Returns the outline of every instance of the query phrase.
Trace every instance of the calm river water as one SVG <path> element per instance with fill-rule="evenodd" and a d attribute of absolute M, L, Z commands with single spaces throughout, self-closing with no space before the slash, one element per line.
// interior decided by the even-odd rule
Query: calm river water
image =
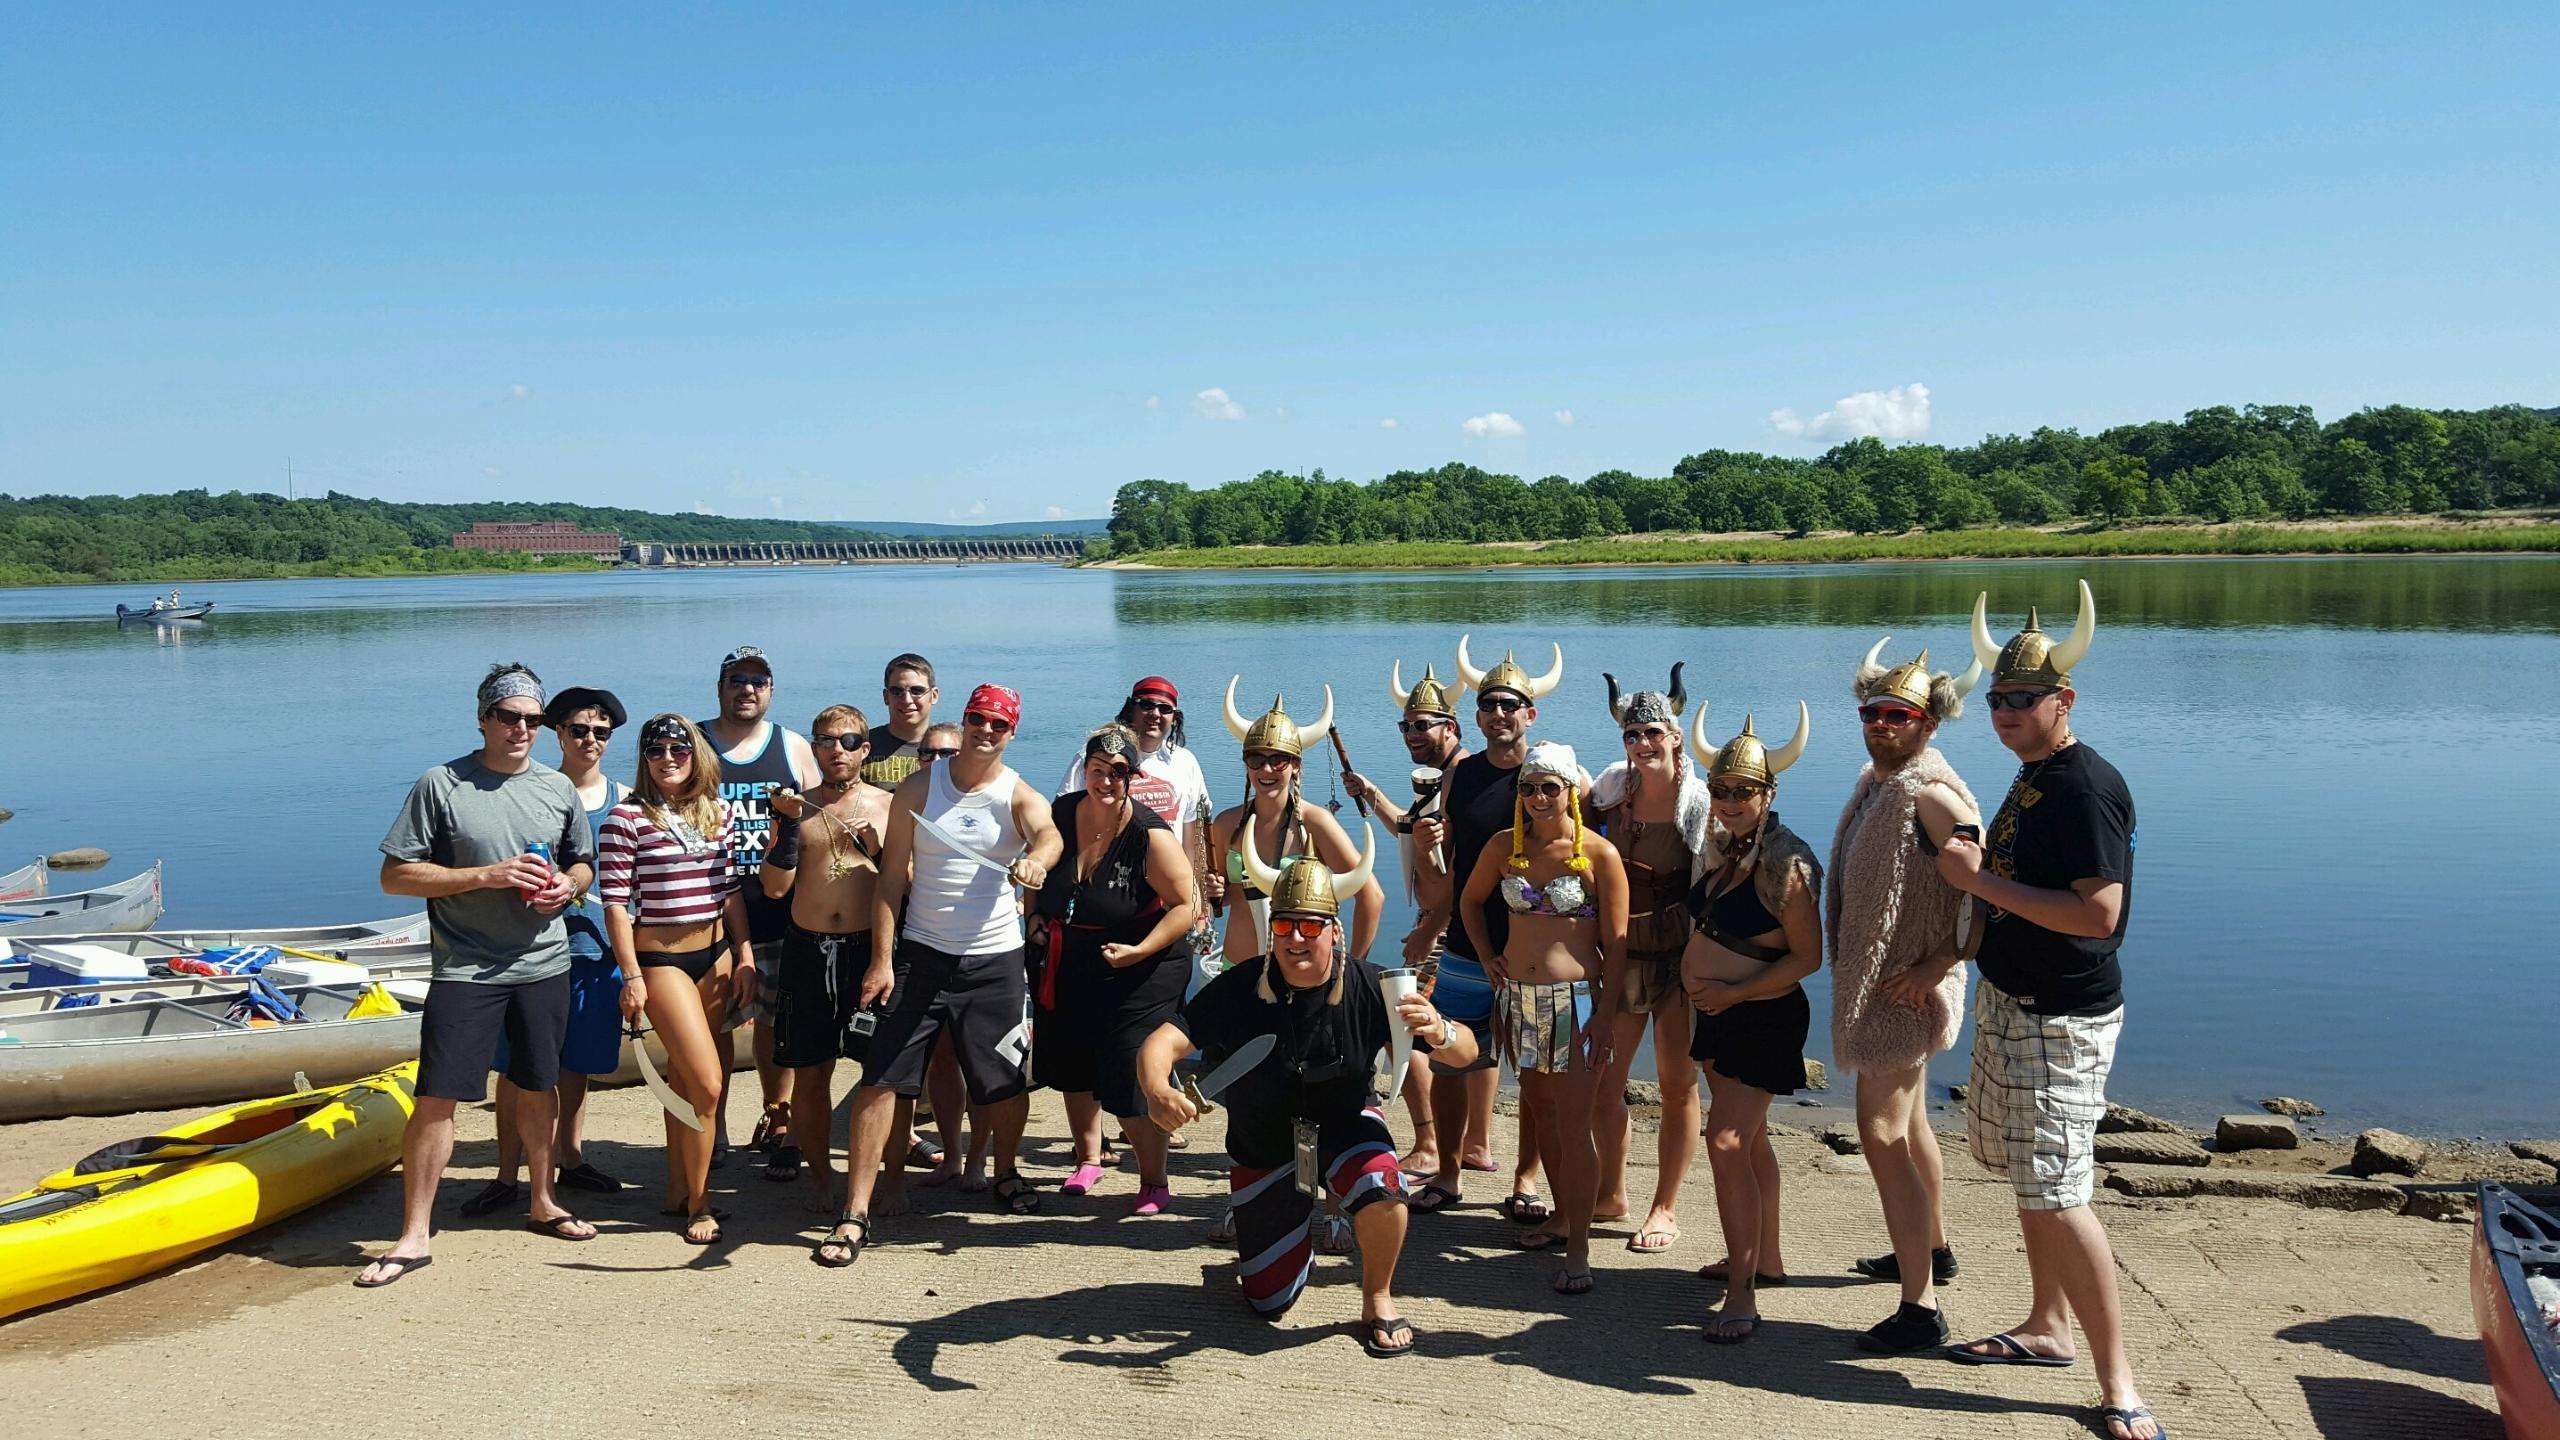
<path fill-rule="evenodd" d="M 876 716 L 881 661 L 912 647 L 941 668 L 947 714 L 977 679 L 1002 679 L 1027 696 L 1020 768 L 1047 785 L 1139 674 L 1164 672 L 1185 688 L 1193 742 L 1222 801 L 1241 783 L 1216 696 L 1239 669 L 1250 714 L 1282 688 L 1305 719 L 1330 681 L 1353 757 L 1382 779 L 1405 769 L 1385 680 L 1391 659 L 1448 670 L 1462 629 L 1481 664 L 1514 646 L 1535 672 L 1551 639 L 1564 644 L 1568 678 L 1534 733 L 1573 742 L 1594 772 L 1619 752 L 1599 672 L 1651 688 L 1681 659 L 1720 739 L 1751 709 L 1766 717 L 1812 702 L 1813 744 L 1782 787 L 1780 812 L 1821 849 L 1863 756 L 1846 687 L 1857 658 L 1882 634 L 1960 664 L 1973 595 L 1988 587 L 2002 638 L 2034 602 L 2066 627 L 2075 575 L 2095 585 L 2102 628 L 2082 676 L 2078 731 L 2129 776 L 2143 822 L 2118 1097 L 2195 1120 L 2281 1092 L 2326 1104 L 2337 1127 L 2379 1123 L 2434 1133 L 2546 1133 L 2557 1109 L 2554 816 L 2560 813 L 2560 558 L 2446 558 L 1945 564 L 1393 575 L 1116 573 L 1020 567 L 822 569 L 188 585 L 187 598 L 220 602 L 210 622 L 118 630 L 112 604 L 140 604 L 147 586 L 0 591 L 0 665 L 15 759 L 0 768 L 0 869 L 13 857 L 92 843 L 116 852 L 109 878 L 164 857 L 171 924 L 290 924 L 396 913 L 376 887 L 377 843 L 413 777 L 474 743 L 470 689 L 491 659 L 523 659 L 553 683 L 610 686 L 635 712 L 712 710 L 717 658 L 737 643 L 762 645 L 779 666 L 778 714 L 797 729 L 823 704 L 850 700 Z M 1977 703 L 1939 741 L 1988 804 L 2014 770 Z M 1325 797 L 1330 765 L 1310 767 L 1309 794 Z M 609 763 L 620 773 L 637 758 L 620 738 Z"/>

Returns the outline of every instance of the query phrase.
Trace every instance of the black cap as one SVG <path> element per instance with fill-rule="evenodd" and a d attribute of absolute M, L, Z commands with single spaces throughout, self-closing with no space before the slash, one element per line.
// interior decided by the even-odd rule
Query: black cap
<path fill-rule="evenodd" d="M 565 722 L 568 716 L 580 710 L 591 708 L 601 709 L 616 729 L 628 724 L 628 714 L 623 704 L 611 691 L 592 687 L 570 687 L 553 697 L 544 711 L 544 720 L 547 727 L 556 728 Z"/>

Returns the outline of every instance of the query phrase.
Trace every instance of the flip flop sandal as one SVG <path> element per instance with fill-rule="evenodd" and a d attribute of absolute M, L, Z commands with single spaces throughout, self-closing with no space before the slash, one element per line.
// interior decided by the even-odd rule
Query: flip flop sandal
<path fill-rule="evenodd" d="M 565 1241 L 582 1242 L 596 1238 L 596 1232 L 590 1227 L 589 1233 L 582 1235 L 569 1233 L 568 1227 L 587 1223 L 573 1213 L 565 1213 L 547 1222 L 528 1218 L 525 1225 L 528 1230 Z"/>
<path fill-rule="evenodd" d="M 1187 1134 L 1181 1131 L 1173 1131 L 1166 1136 L 1166 1145 L 1169 1150 L 1180 1151 L 1187 1150 L 1190 1146 L 1191 1142 Z"/>
<path fill-rule="evenodd" d="M 1499 1167 L 1496 1161 L 1490 1160 L 1480 1163 L 1469 1160 L 1462 1160 L 1461 1168 L 1465 1171 L 1485 1173 L 1495 1173 Z"/>
<path fill-rule="evenodd" d="M 1354 1330 L 1365 1352 L 1373 1358 L 1386 1359 L 1398 1358 L 1412 1353 L 1418 1334 L 1407 1320 L 1400 1317 L 1382 1317 L 1355 1323 Z M 1405 1337 L 1403 1345 L 1392 1344 L 1390 1338 L 1401 1330 Z"/>
<path fill-rule="evenodd" d="M 1522 1232 L 1515 1236 L 1515 1247 L 1525 1251 L 1538 1252 L 1564 1245 L 1567 1237 L 1556 1232 L 1542 1229 L 1533 1229 Z"/>
<path fill-rule="evenodd" d="M 1590 1293 L 1594 1284 L 1594 1275 L 1588 1270 L 1578 1273 L 1567 1270 L 1559 1272 L 1552 1283 L 1551 1288 L 1560 1295 L 1575 1296 Z"/>
<path fill-rule="evenodd" d="M 1724 1283 L 1728 1280 L 1729 1260 L 1721 1259 L 1701 1266 L 1695 1272 L 1699 1278 L 1715 1283 Z M 1762 1272 L 1756 1276 L 1755 1284 L 1757 1288 L 1783 1287 L 1791 1284 L 1791 1275 Z"/>
<path fill-rule="evenodd" d="M 989 1192 L 992 1201 L 999 1210 L 1017 1216 L 1036 1214 L 1042 1207 L 1042 1198 L 1031 1183 L 1018 1174 L 996 1178 Z"/>
<path fill-rule="evenodd" d="M 1218 1244 L 1232 1243 L 1237 1237 L 1237 1224 L 1234 1210 L 1231 1206 L 1223 1210 L 1219 1220 L 1215 1222 L 1206 1235 L 1208 1242 Z"/>
<path fill-rule="evenodd" d="M 2129 1431 L 2142 1422 L 2148 1421 L 2154 1426 L 2159 1440 L 2168 1440 L 2170 1432 L 2165 1425 L 2161 1424 L 2148 1406 L 2120 1407 L 2100 1407 L 2099 1416 L 2101 1429 L 2111 1423 L 2122 1425 Z"/>
<path fill-rule="evenodd" d="M 1497 1207 L 1498 1213 L 1518 1224 L 1531 1225 L 1542 1223 L 1551 1217 L 1551 1212 L 1542 1198 L 1534 1193 L 1514 1192 L 1506 1197 Z"/>
<path fill-rule="evenodd" d="M 623 1183 L 599 1170 L 591 1163 L 583 1162 L 576 1166 L 558 1171 L 555 1178 L 557 1184 L 571 1188 L 601 1194 L 615 1194 L 624 1188 Z"/>
<path fill-rule="evenodd" d="M 769 1150 L 777 1143 L 784 1141 L 788 1133 L 789 1109 L 787 1105 L 779 1106 L 767 1105 L 753 1130 L 747 1149 L 760 1151 Z"/>
<path fill-rule="evenodd" d="M 945 1152 L 938 1143 L 920 1136 L 911 1145 L 904 1159 L 905 1166 L 909 1168 L 933 1169 L 938 1167 L 944 1162 Z"/>
<path fill-rule="evenodd" d="M 397 1282 L 413 1271 L 425 1268 L 432 1263 L 432 1256 L 408 1257 L 386 1256 L 367 1262 L 367 1268 L 386 1266 L 392 1267 L 389 1273 L 381 1278 L 369 1281 L 360 1274 L 353 1282 L 356 1288 L 382 1288 Z"/>
<path fill-rule="evenodd" d="M 1352 1254 L 1355 1248 L 1352 1226 L 1346 1218 L 1338 1215 L 1328 1215 L 1318 1220 L 1311 1230 L 1318 1251 L 1324 1255 L 1340 1256 Z"/>
<path fill-rule="evenodd" d="M 1761 1317 L 1754 1315 L 1709 1320 L 1701 1335 L 1709 1343 L 1724 1345 L 1740 1344 L 1752 1339 L 1761 1324 Z M 1726 1327 L 1742 1327 L 1732 1331 Z"/>
<path fill-rule="evenodd" d="M 1422 1187 L 1408 1203 L 1408 1208 L 1424 1213 L 1435 1213 L 1460 1202 L 1462 1198 L 1459 1193 L 1444 1186 L 1429 1184 Z"/>
<path fill-rule="evenodd" d="M 684 1243 L 697 1246 L 708 1246 L 717 1243 L 724 1236 L 719 1224 L 719 1214 L 715 1211 L 705 1211 L 688 1217 L 681 1233 Z M 695 1228 L 705 1221 L 712 1223 L 712 1232 L 708 1237 L 697 1239 L 694 1234 Z"/>
<path fill-rule="evenodd" d="M 680 1206 L 660 1208 L 657 1213 L 661 1216 L 668 1218 L 690 1218 L 692 1213 Z M 726 1209 L 714 1206 L 704 1212 L 717 1221 L 724 1221 L 731 1215 Z"/>
<path fill-rule="evenodd" d="M 803 1151 L 795 1144 L 785 1141 L 774 1149 L 763 1170 L 764 1177 L 769 1181 L 790 1182 L 799 1178 L 804 1161 Z"/>
<path fill-rule="evenodd" d="M 1681 1236 L 1678 1230 L 1643 1229 L 1629 1238 L 1625 1245 L 1629 1251 L 1639 1253 L 1660 1253 L 1673 1247 Z M 1658 1243 L 1647 1244 L 1648 1239 L 1655 1239 Z"/>
<path fill-rule="evenodd" d="M 834 1227 L 837 1233 L 856 1226 L 860 1227 L 860 1235 L 832 1233 L 819 1242 L 812 1255 L 814 1262 L 829 1268 L 845 1268 L 853 1265 L 868 1243 L 872 1222 L 865 1216 L 846 1214 L 840 1216 Z M 830 1251 L 841 1251 L 841 1257 L 831 1255 Z"/>
<path fill-rule="evenodd" d="M 2064 1369 L 2074 1364 L 2075 1358 L 2049 1355 L 2032 1350 L 2014 1336 L 2004 1332 L 1966 1343 L 1947 1347 L 1946 1354 L 1955 1362 L 1972 1365 L 2009 1365 Z M 1997 1352 L 1984 1352 L 1974 1348 L 1986 1344 L 1999 1346 Z"/>
<path fill-rule="evenodd" d="M 485 1216 L 514 1202 L 522 1194 L 517 1182 L 506 1180 L 491 1180 L 479 1191 L 461 1204 L 459 1214 L 473 1218 Z"/>

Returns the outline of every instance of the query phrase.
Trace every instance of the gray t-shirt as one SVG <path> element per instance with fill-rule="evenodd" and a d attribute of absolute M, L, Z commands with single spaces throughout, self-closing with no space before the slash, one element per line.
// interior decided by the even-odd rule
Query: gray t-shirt
<path fill-rule="evenodd" d="M 535 842 L 547 843 L 559 869 L 595 862 L 595 846 L 587 815 L 569 779 L 538 762 L 513 775 L 488 770 L 475 752 L 434 768 L 419 779 L 379 849 L 390 859 L 464 868 L 493 864 L 523 853 Z M 564 916 L 539 914 L 517 890 L 478 889 L 428 900 L 434 979 L 519 985 L 565 973 L 571 960 Z"/>

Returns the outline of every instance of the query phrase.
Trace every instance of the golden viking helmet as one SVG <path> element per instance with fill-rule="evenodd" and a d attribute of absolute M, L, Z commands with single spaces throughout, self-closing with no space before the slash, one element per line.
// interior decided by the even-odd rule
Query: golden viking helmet
<path fill-rule="evenodd" d="M 2020 684 L 2060 689 L 2072 687 L 2071 669 L 2088 654 L 2097 624 L 2093 594 L 2084 578 L 2078 582 L 2080 611 L 2070 634 L 2057 642 L 2042 631 L 2037 611 L 2031 607 L 2025 628 L 2002 647 L 1992 641 L 1987 624 L 1987 591 L 1978 597 L 1973 616 L 1972 641 L 1978 665 L 1990 667 L 1993 684 Z"/>
<path fill-rule="evenodd" d="M 1457 647 L 1457 670 L 1462 685 L 1483 694 L 1496 689 L 1510 690 L 1522 696 L 1532 704 L 1554 690 L 1563 677 L 1564 665 L 1560 644 L 1553 645 L 1553 663 L 1543 676 L 1531 678 L 1507 650 L 1502 661 L 1489 670 L 1479 670 L 1471 664 L 1468 652 L 1468 636 L 1462 635 Z"/>
<path fill-rule="evenodd" d="M 1427 664 L 1425 675 L 1409 690 L 1401 684 L 1400 658 L 1391 665 L 1390 692 L 1404 715 L 1426 714 L 1455 720 L 1456 715 L 1455 702 L 1464 689 L 1463 685 L 1448 685 L 1438 680 L 1435 671 Z"/>
<path fill-rule="evenodd" d="M 1333 725 L 1334 705 L 1329 685 L 1325 687 L 1325 706 L 1315 723 L 1299 727 L 1284 710 L 1283 696 L 1275 695 L 1270 711 L 1248 725 L 1236 707 L 1235 692 L 1241 676 L 1232 677 L 1225 693 L 1223 709 L 1227 725 L 1248 754 L 1262 750 L 1301 758 L 1308 745 L 1320 742 Z"/>
<path fill-rule="evenodd" d="M 1737 778 L 1773 786 L 1777 776 L 1801 758 L 1809 735 L 1809 708 L 1799 700 L 1799 717 L 1794 735 L 1784 746 L 1771 751 L 1755 732 L 1753 717 L 1747 714 L 1741 732 L 1719 748 L 1707 739 L 1703 723 L 1706 706 L 1702 704 L 1691 730 L 1691 752 L 1710 778 Z"/>
<path fill-rule="evenodd" d="M 1366 887 L 1374 871 L 1376 844 L 1374 829 L 1364 822 L 1363 856 L 1350 872 L 1333 872 L 1323 860 L 1310 855 L 1291 861 L 1284 870 L 1275 871 L 1259 857 L 1254 824 L 1247 823 L 1241 827 L 1241 858 L 1248 881 L 1268 896 L 1271 915 L 1303 915 L 1338 916 L 1342 901 Z"/>
<path fill-rule="evenodd" d="M 1978 659 L 1960 676 L 1932 675 L 1928 667 L 1929 651 L 1924 647 L 1913 660 L 1888 669 L 1881 664 L 1881 652 L 1892 637 L 1886 636 L 1875 643 L 1860 666 L 1853 684 L 1853 692 L 1862 704 L 1880 699 L 1898 700 L 1938 720 L 1950 719 L 1961 713 L 1963 699 L 1977 685 L 1984 669 Z"/>

